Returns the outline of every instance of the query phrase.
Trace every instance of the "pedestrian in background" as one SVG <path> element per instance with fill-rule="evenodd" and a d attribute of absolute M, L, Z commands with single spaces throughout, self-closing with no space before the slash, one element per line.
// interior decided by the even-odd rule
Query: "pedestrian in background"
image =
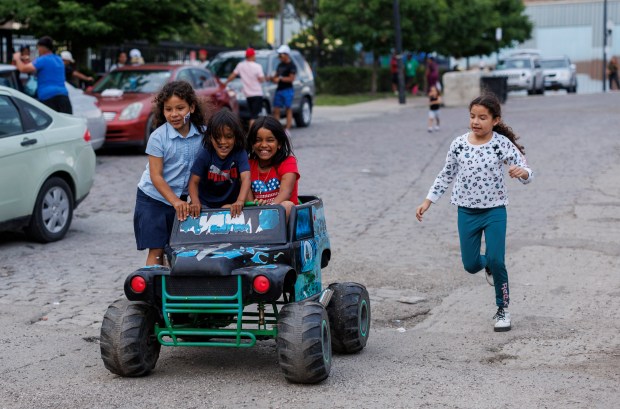
<path fill-rule="evenodd" d="M 76 83 L 75 79 L 90 83 L 93 81 L 93 77 L 84 74 L 76 70 L 74 64 L 75 62 L 70 51 L 62 51 L 60 55 L 63 62 L 65 66 L 65 75 L 66 81 L 79 88 L 80 88 L 78 83 Z"/>
<path fill-rule="evenodd" d="M 439 82 L 439 69 L 434 57 L 431 56 L 427 58 L 426 69 L 426 82 L 427 82 L 426 86 L 427 94 L 430 90 L 434 86 L 440 89 Z"/>
<path fill-rule="evenodd" d="M 48 36 L 44 36 L 39 39 L 37 43 L 38 57 L 33 62 L 27 63 L 22 62 L 21 56 L 20 52 L 13 53 L 13 57 L 16 67 L 20 72 L 30 74 L 36 74 L 38 82 L 37 89 L 37 98 L 44 104 L 58 112 L 72 114 L 72 107 L 68 95 L 68 91 L 65 85 L 65 73 L 64 64 L 61 58 L 52 52 L 54 48 L 52 38 Z"/>
<path fill-rule="evenodd" d="M 126 65 L 127 63 L 128 57 L 126 52 L 122 51 L 118 54 L 117 58 L 116 63 L 112 64 L 110 67 L 109 71 L 112 71 L 118 68 L 120 68 Z"/>
<path fill-rule="evenodd" d="M 133 66 L 140 65 L 144 64 L 144 60 L 139 49 L 131 49 L 129 53 L 130 63 Z"/>
<path fill-rule="evenodd" d="M 265 80 L 263 69 L 261 65 L 255 62 L 255 50 L 252 48 L 248 48 L 245 53 L 246 59 L 238 64 L 228 77 L 223 85 L 225 86 L 238 76 L 241 78 L 242 86 L 242 91 L 246 98 L 250 114 L 249 127 L 251 127 L 261 111 L 263 102 L 263 97 L 262 84 Z"/>
<path fill-rule="evenodd" d="M 134 217 L 134 231 L 138 250 L 148 249 L 146 265 L 164 265 L 163 254 L 171 233 L 175 217 L 183 221 L 189 216 L 190 206 L 187 200 L 190 169 L 201 147 L 203 133 L 205 125 L 204 113 L 193 88 L 187 81 L 174 81 L 165 85 L 154 100 L 154 112 L 158 128 L 151 133 L 146 148 L 148 163 L 138 184 Z"/>
<path fill-rule="evenodd" d="M 397 55 L 395 50 L 392 50 L 390 61 L 390 68 L 391 78 L 392 90 L 394 94 L 394 95 L 398 95 L 398 88 L 399 84 L 398 75 L 399 70 L 398 65 L 398 60 Z"/>
<path fill-rule="evenodd" d="M 612 90 L 613 86 L 614 82 L 616 86 L 616 90 L 620 90 L 620 84 L 618 74 L 618 62 L 615 56 L 610 59 L 610 60 L 607 66 L 607 72 L 609 83 L 609 89 Z"/>
<path fill-rule="evenodd" d="M 290 130 L 292 126 L 292 104 L 294 96 L 294 92 L 293 83 L 295 79 L 297 71 L 296 65 L 293 63 L 290 55 L 291 51 L 288 45 L 281 45 L 277 51 L 281 60 L 276 69 L 276 73 L 270 78 L 277 86 L 274 101 L 274 117 L 279 120 L 282 107 L 286 112 L 286 125 L 285 130 L 290 137 Z"/>
<path fill-rule="evenodd" d="M 442 101 L 441 96 L 436 86 L 432 86 L 429 92 L 428 96 L 429 100 L 428 123 L 428 132 L 438 131 L 440 128 L 440 109 Z"/>
<path fill-rule="evenodd" d="M 417 67 L 419 66 L 419 62 L 413 56 L 411 53 L 407 53 L 407 57 L 405 67 L 406 89 L 411 91 L 413 95 L 417 95 Z"/>
<path fill-rule="evenodd" d="M 511 317 L 507 310 L 509 303 L 508 274 L 505 265 L 505 247 L 507 218 L 506 207 L 508 200 L 504 178 L 504 164 L 509 166 L 508 175 L 525 184 L 532 180 L 532 172 L 525 159 L 523 146 L 517 143 L 518 138 L 509 126 L 502 122 L 500 101 L 492 94 L 485 94 L 473 100 L 470 104 L 470 132 L 458 137 L 451 143 L 444 167 L 435 180 L 425 200 L 416 208 L 416 217 L 421 223 L 423 214 L 443 195 L 453 180 L 455 181 L 450 202 L 458 206 L 458 228 L 462 261 L 466 271 L 473 274 L 485 269 L 488 283 L 495 286 L 495 301 L 497 308 L 494 327 L 494 331 L 507 331 L 511 329 Z M 483 232 L 485 237 L 485 254 L 481 255 L 481 239 Z"/>

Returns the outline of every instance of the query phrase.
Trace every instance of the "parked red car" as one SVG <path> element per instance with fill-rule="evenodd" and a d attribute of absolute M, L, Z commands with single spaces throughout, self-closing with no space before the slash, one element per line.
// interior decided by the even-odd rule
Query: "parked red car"
<path fill-rule="evenodd" d="M 235 93 L 220 86 L 220 81 L 207 69 L 198 66 L 157 64 L 146 64 L 137 66 L 126 66 L 112 71 L 98 81 L 88 92 L 97 97 L 100 107 L 107 122 L 106 145 L 126 144 L 146 146 L 150 134 L 154 128 L 154 116 L 152 110 L 154 97 L 164 84 L 176 80 L 184 80 L 192 84 L 197 94 L 205 103 L 205 110 L 214 109 L 228 109 L 238 115 L 239 109 Z"/>

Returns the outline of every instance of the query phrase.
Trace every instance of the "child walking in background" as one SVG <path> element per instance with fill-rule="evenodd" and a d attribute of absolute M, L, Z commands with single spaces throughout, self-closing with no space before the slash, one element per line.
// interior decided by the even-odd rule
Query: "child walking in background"
<path fill-rule="evenodd" d="M 213 208 L 230 208 L 231 216 L 236 218 L 241 212 L 246 198 L 250 189 L 250 171 L 247 153 L 245 149 L 245 135 L 238 118 L 230 110 L 220 110 L 209 119 L 206 132 L 203 139 L 203 147 L 200 151 L 191 169 L 191 175 L 188 188 L 191 201 L 191 206 L 190 214 L 194 217 L 199 217 L 202 206 Z"/>
<path fill-rule="evenodd" d="M 439 199 L 448 188 L 450 183 L 455 179 L 450 202 L 458 206 L 458 227 L 462 260 L 465 270 L 473 275 L 485 268 L 488 283 L 495 286 L 495 301 L 498 308 L 494 317 L 495 321 L 494 331 L 508 331 L 511 327 L 511 319 L 507 310 L 509 303 L 509 293 L 508 276 L 505 264 L 505 247 L 507 216 L 505 207 L 508 201 L 504 179 L 504 165 L 509 166 L 508 175 L 512 178 L 518 178 L 524 185 L 532 180 L 532 171 L 526 163 L 523 146 L 517 143 L 518 138 L 509 126 L 502 122 L 500 102 L 493 94 L 485 94 L 473 100 L 470 104 L 470 132 L 458 137 L 451 143 L 444 167 L 431 187 L 425 200 L 416 208 L 416 217 L 421 223 L 423 214 Z M 486 253 L 481 255 L 481 239 L 483 232 L 485 236 Z"/>
<path fill-rule="evenodd" d="M 248 145 L 250 152 L 251 190 L 246 200 L 253 201 L 258 205 L 271 204 L 280 204 L 285 207 L 287 219 L 292 207 L 298 204 L 298 181 L 300 177 L 295 156 L 293 155 L 291 143 L 282 124 L 274 118 L 265 116 L 256 120 L 250 129 L 248 137 Z"/>
<path fill-rule="evenodd" d="M 429 95 L 428 128 L 428 132 L 438 131 L 440 128 L 440 121 L 439 116 L 440 112 L 440 108 L 442 101 L 441 96 L 436 86 L 430 86 L 428 97 Z"/>
<path fill-rule="evenodd" d="M 190 168 L 201 147 L 202 133 L 205 124 L 203 112 L 192 86 L 184 81 L 175 81 L 165 85 L 155 99 L 155 120 L 158 127 L 150 135 L 146 149 L 148 163 L 138 185 L 134 219 L 134 231 L 138 250 L 148 249 L 146 266 L 163 264 L 163 250 L 169 239 L 175 216 L 180 220 L 185 220 L 190 210 L 187 200 L 187 187 L 190 176 Z"/>

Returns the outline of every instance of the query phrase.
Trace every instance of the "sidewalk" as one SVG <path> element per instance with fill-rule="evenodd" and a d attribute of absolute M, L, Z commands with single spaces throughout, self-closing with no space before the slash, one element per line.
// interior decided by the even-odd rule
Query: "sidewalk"
<path fill-rule="evenodd" d="M 428 105 L 426 96 L 415 96 L 407 95 L 405 104 L 400 104 L 397 96 L 379 99 L 361 103 L 343 106 L 314 106 L 313 111 L 314 121 L 329 120 L 335 119 L 349 121 L 364 118 L 383 115 L 392 112 L 398 113 L 402 110 L 424 108 Z"/>

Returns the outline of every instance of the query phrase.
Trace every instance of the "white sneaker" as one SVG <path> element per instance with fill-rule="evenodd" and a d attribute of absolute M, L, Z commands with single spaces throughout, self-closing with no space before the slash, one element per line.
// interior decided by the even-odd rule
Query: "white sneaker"
<path fill-rule="evenodd" d="M 435 131 L 439 131 L 440 127 L 439 126 L 435 126 L 434 129 Z"/>
<path fill-rule="evenodd" d="M 430 133 L 434 132 L 433 131 L 433 130 L 430 126 L 428 129 L 429 134 Z"/>
<path fill-rule="evenodd" d="M 494 326 L 494 332 L 503 332 L 511 330 L 511 324 L 510 313 L 503 308 L 499 307 L 493 319 L 497 320 Z"/>

